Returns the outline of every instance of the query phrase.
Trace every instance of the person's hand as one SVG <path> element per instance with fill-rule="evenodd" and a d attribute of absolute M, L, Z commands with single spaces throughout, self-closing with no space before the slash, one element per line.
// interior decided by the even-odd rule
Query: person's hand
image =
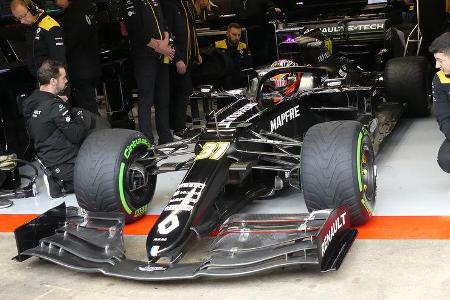
<path fill-rule="evenodd" d="M 60 99 L 64 102 L 67 102 L 68 101 L 68 97 L 63 95 L 59 95 Z"/>
<path fill-rule="evenodd" d="M 95 119 L 95 115 L 90 112 L 87 110 L 77 107 L 73 107 L 70 111 L 71 116 L 73 116 L 79 123 L 83 124 L 86 130 L 90 130 L 94 128 L 95 128 L 96 123 Z"/>
<path fill-rule="evenodd" d="M 168 38 L 161 40 L 153 39 L 153 37 L 147 45 L 149 47 L 155 50 L 155 52 L 162 54 L 169 57 L 171 59 L 173 59 L 175 52 L 175 50 L 171 48 L 168 44 Z"/>
<path fill-rule="evenodd" d="M 167 45 L 165 45 L 162 43 L 158 43 L 158 46 L 154 50 L 158 53 L 162 54 L 168 57 L 172 60 L 174 57 L 175 53 L 175 49 L 174 49 Z"/>
<path fill-rule="evenodd" d="M 147 46 L 153 49 L 156 49 L 157 46 L 159 42 L 160 41 L 152 38 L 147 44 Z"/>
<path fill-rule="evenodd" d="M 275 7 L 274 10 L 275 12 L 280 13 L 283 11 L 279 8 Z"/>
<path fill-rule="evenodd" d="M 162 42 L 159 42 L 163 45 L 161 46 L 167 47 L 169 44 L 169 34 L 165 32 L 164 35 L 164 39 L 160 40 Z"/>
<path fill-rule="evenodd" d="M 185 63 L 181 60 L 180 60 L 176 62 L 176 65 L 177 73 L 181 75 L 185 74 L 186 72 L 187 67 Z"/>
<path fill-rule="evenodd" d="M 196 62 L 196 64 L 200 65 L 201 63 L 202 65 L 203 60 L 202 62 L 202 58 L 201 55 L 198 55 Z"/>

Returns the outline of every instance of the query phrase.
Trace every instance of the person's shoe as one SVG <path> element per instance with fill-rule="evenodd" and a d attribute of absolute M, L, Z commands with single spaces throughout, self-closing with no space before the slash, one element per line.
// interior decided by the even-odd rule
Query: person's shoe
<path fill-rule="evenodd" d="M 174 131 L 172 135 L 174 140 L 175 141 L 182 140 L 183 138 L 181 133 L 177 131 Z"/>
<path fill-rule="evenodd" d="M 46 185 L 48 197 L 49 196 L 52 199 L 60 198 L 64 196 L 65 195 L 62 190 L 62 189 L 52 177 L 48 177 L 45 173 L 43 176 L 45 187 Z"/>

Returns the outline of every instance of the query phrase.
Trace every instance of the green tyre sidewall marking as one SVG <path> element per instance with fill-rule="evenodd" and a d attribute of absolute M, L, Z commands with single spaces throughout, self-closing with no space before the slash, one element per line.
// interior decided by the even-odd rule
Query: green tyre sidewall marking
<path fill-rule="evenodd" d="M 362 195 L 361 202 L 366 210 L 370 216 L 373 214 L 373 211 L 368 203 L 365 193 L 363 193 L 362 179 L 361 168 L 361 150 L 363 138 L 368 135 L 368 131 L 364 126 L 361 131 L 360 131 L 358 135 L 357 150 L 357 168 L 358 182 L 358 186 L 359 192 L 363 194 Z"/>
<path fill-rule="evenodd" d="M 119 193 L 121 202 L 124 209 L 127 214 L 131 215 L 132 213 L 132 212 L 127 203 L 125 197 L 123 186 L 123 184 L 125 164 L 124 162 L 121 162 L 120 166 L 119 177 Z"/>
<path fill-rule="evenodd" d="M 123 156 L 124 160 L 120 164 L 118 180 L 119 195 L 122 206 L 127 215 L 133 215 L 133 210 L 129 206 L 127 202 L 124 187 L 124 178 L 126 165 L 131 155 L 138 145 L 145 145 L 149 149 L 151 148 L 151 144 L 146 138 L 142 137 L 137 137 L 128 144 L 123 151 Z M 136 212 L 140 212 L 134 215 L 135 218 L 143 214 L 144 211 L 148 204 L 145 204 L 144 206 L 136 209 Z"/>
<path fill-rule="evenodd" d="M 363 137 L 363 133 L 361 132 L 359 132 L 357 146 L 357 166 L 358 184 L 359 192 L 362 192 L 362 184 L 361 167 L 361 145 Z"/>

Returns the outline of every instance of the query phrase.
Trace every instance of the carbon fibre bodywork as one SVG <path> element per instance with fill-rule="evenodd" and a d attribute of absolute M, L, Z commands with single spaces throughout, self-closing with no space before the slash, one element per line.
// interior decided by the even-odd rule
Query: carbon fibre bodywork
<path fill-rule="evenodd" d="M 357 79 L 358 84 L 352 79 L 326 80 L 327 68 L 286 67 L 259 70 L 257 83 L 249 90 L 240 94 L 224 92 L 215 96 L 223 98 L 227 96 L 233 98 L 231 104 L 211 113 L 197 141 L 198 150 L 194 160 L 190 162 L 187 174 L 158 219 L 157 225 L 152 228 L 147 239 L 147 251 L 150 261 L 157 261 L 162 257 L 168 257 L 175 261 L 190 238 L 206 235 L 229 216 L 255 197 L 271 195 L 278 189 L 277 180 L 282 182 L 281 186 L 291 183 L 292 174 L 298 174 L 303 137 L 311 126 L 323 122 L 337 120 L 357 120 L 367 127 L 376 148 L 391 131 L 402 114 L 404 105 L 395 103 L 387 103 L 384 97 L 382 80 L 378 72 L 355 72 L 352 77 Z M 301 91 L 276 103 L 264 93 L 264 83 L 278 73 L 300 72 L 316 78 L 317 83 L 313 89 Z M 262 191 L 257 188 L 261 186 L 265 187 Z"/>
<path fill-rule="evenodd" d="M 102 273 L 107 276 L 144 281 L 159 281 L 193 279 L 200 277 L 224 278 L 248 275 L 277 268 L 310 265 L 316 266 L 324 272 L 338 269 L 356 236 L 357 230 L 350 228 L 348 208 L 343 207 L 306 214 L 274 215 L 235 215 L 222 225 L 209 250 L 209 257 L 205 260 L 193 263 L 156 263 L 126 259 L 123 241 L 123 232 L 124 218 L 122 214 L 102 213 L 74 214 L 71 208 L 70 216 L 66 215 L 66 208 L 63 204 L 24 226 L 20 232 L 15 232 L 19 247 L 23 247 L 24 242 L 39 241 L 39 246 L 23 251 L 17 259 L 23 260 L 30 256 L 35 256 L 73 270 L 90 273 Z M 54 232 L 55 227 L 61 226 L 54 235 L 48 236 Z"/>
<path fill-rule="evenodd" d="M 309 264 L 318 265 L 322 271 L 337 269 L 357 234 L 350 226 L 348 207 L 295 215 L 233 215 L 251 200 L 261 197 L 272 196 L 286 184 L 299 187 L 299 170 L 303 137 L 311 126 L 322 122 L 336 120 L 358 120 L 369 128 L 374 141 L 379 126 L 371 126 L 379 108 L 383 107 L 383 96 L 377 73 L 360 73 L 359 80 L 367 85 L 350 85 L 340 79 L 336 81 L 323 78 L 327 71 L 323 68 L 297 67 L 286 67 L 260 70 L 254 87 L 240 93 L 225 92 L 218 96 L 227 96 L 233 99 L 230 104 L 210 114 L 204 127 L 192 138 L 152 148 L 152 155 L 144 157 L 142 161 L 157 161 L 172 155 L 173 151 L 166 155 L 159 150 L 163 147 L 179 147 L 193 141 L 197 144 L 193 158 L 177 165 L 160 165 L 156 173 L 186 169 L 187 173 L 146 238 L 148 262 L 139 262 L 126 259 L 125 250 L 121 245 L 123 220 L 120 216 L 109 213 L 89 213 L 70 219 L 50 237 L 51 232 L 31 238 L 21 239 L 22 233 L 15 237 L 20 249 L 19 258 L 36 256 L 74 270 L 89 272 L 99 272 L 112 276 L 140 280 L 161 280 L 190 279 L 202 276 L 221 277 L 239 276 L 284 266 Z M 297 72 L 314 77 L 318 80 L 314 88 L 300 91 L 275 103 L 271 93 L 266 93 L 264 83 L 275 74 Z M 180 263 L 195 238 L 207 237 L 222 224 L 206 260 L 192 264 Z M 21 227 L 17 232 L 28 232 L 40 227 L 36 225 Z M 35 223 L 48 223 L 45 217 Z M 48 228 L 53 230 L 58 227 L 55 223 Z M 33 242 L 23 242 L 28 239 Z"/>

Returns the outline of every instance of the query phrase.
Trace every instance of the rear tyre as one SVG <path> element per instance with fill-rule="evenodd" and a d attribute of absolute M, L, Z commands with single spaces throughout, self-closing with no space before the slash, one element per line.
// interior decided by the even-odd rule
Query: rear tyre
<path fill-rule="evenodd" d="M 307 132 L 304 139 L 301 155 L 301 179 L 306 205 L 309 211 L 333 208 L 344 205 L 348 205 L 350 211 L 351 225 L 357 225 L 366 223 L 371 215 L 375 204 L 376 192 L 376 178 L 374 162 L 374 151 L 367 131 L 358 121 L 335 121 L 331 122 L 320 123 L 311 127 Z"/>
<path fill-rule="evenodd" d="M 151 174 L 152 167 L 145 167 L 145 163 L 137 160 L 150 152 L 151 146 L 150 142 L 140 133 L 136 131 L 123 129 L 105 129 L 92 132 L 86 139 L 80 148 L 74 170 L 74 189 L 79 206 L 87 211 L 100 212 L 125 212 L 127 223 L 135 221 L 144 215 L 153 196 L 156 185 L 156 175 Z"/>
<path fill-rule="evenodd" d="M 431 89 L 430 65 L 425 57 L 408 56 L 390 59 L 386 64 L 384 76 L 384 82 L 388 99 L 388 101 L 392 102 L 407 103 L 406 115 L 412 117 L 424 117 L 430 115 L 431 103 L 431 99 L 430 95 Z"/>

